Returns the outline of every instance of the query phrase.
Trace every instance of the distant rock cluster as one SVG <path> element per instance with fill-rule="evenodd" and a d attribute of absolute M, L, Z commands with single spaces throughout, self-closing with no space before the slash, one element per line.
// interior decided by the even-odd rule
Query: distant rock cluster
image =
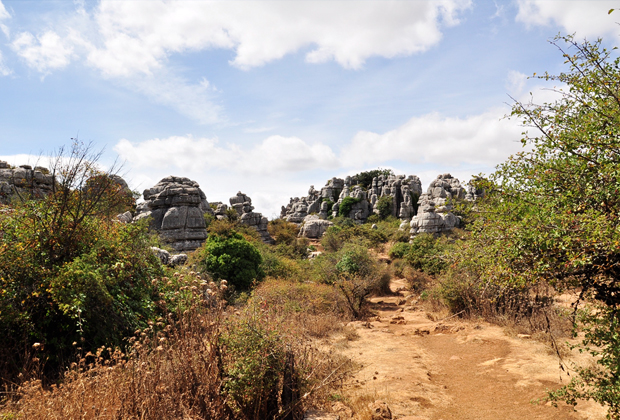
<path fill-rule="evenodd" d="M 391 198 L 391 214 L 402 219 L 410 219 L 415 213 L 415 204 L 422 191 L 420 179 L 416 176 L 394 175 L 383 175 L 373 178 L 371 185 L 367 186 L 359 185 L 356 177 L 336 178 L 330 179 L 320 191 L 311 186 L 306 197 L 291 198 L 288 206 L 282 206 L 280 217 L 290 222 L 299 224 L 304 223 L 309 215 L 316 215 L 320 219 L 326 219 L 331 216 L 336 217 L 341 213 L 340 208 L 348 197 L 354 200 L 349 200 L 350 208 L 344 216 L 352 219 L 359 223 L 363 223 L 371 214 L 379 212 L 378 206 L 380 198 L 385 196 Z"/>
<path fill-rule="evenodd" d="M 473 201 L 483 196 L 484 192 L 470 185 L 463 187 L 458 179 L 449 174 L 440 174 L 429 186 L 426 193 L 422 193 L 422 187 L 419 178 L 414 175 L 383 175 L 373 178 L 371 184 L 367 186 L 359 185 L 355 177 L 331 178 L 320 191 L 311 186 L 306 197 L 291 198 L 289 203 L 281 208 L 281 218 L 301 226 L 300 235 L 310 238 L 319 238 L 332 223 L 326 219 L 340 215 L 340 208 L 348 197 L 353 198 L 349 202 L 350 209 L 345 216 L 359 223 L 363 223 L 372 214 L 378 214 L 382 211 L 380 202 L 388 203 L 391 215 L 401 220 L 401 230 L 409 228 L 412 237 L 421 233 L 437 234 L 449 231 L 459 226 L 460 220 L 452 211 L 456 201 L 463 200 Z"/>
<path fill-rule="evenodd" d="M 449 231 L 459 226 L 459 220 L 451 211 L 456 200 L 461 200 L 465 199 L 466 194 L 458 179 L 449 174 L 437 175 L 437 177 L 429 186 L 426 193 L 421 195 L 418 202 L 418 212 L 411 220 L 410 224 L 412 237 L 420 233 L 440 233 Z"/>
<path fill-rule="evenodd" d="M 147 189 L 143 192 L 144 202 L 138 205 L 135 217 L 126 214 L 118 216 L 119 220 L 126 222 L 151 217 L 151 228 L 159 232 L 161 240 L 177 251 L 192 251 L 198 248 L 208 237 L 205 216 L 207 212 L 219 220 L 228 218 L 228 205 L 221 203 L 214 203 L 210 205 L 204 193 L 197 182 L 183 177 L 168 176 L 159 181 L 154 187 Z M 267 230 L 268 219 L 261 214 L 254 212 L 251 198 L 239 191 L 235 196 L 230 198 L 230 206 L 237 213 L 240 223 L 254 228 L 265 243 L 274 243 Z"/>
<path fill-rule="evenodd" d="M 12 197 L 20 197 L 24 199 L 37 198 L 43 198 L 53 191 L 54 183 L 54 178 L 46 168 L 37 166 L 33 169 L 30 165 L 23 165 L 14 169 L 6 161 L 0 161 L 0 204 L 9 204 Z"/>

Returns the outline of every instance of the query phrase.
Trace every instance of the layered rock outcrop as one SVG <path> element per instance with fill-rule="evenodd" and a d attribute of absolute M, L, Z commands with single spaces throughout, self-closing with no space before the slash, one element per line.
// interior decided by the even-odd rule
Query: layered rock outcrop
<path fill-rule="evenodd" d="M 429 186 L 426 193 L 422 194 L 418 202 L 418 213 L 411 219 L 410 226 L 410 232 L 412 237 L 421 233 L 428 233 L 435 234 L 449 231 L 459 226 L 459 219 L 451 211 L 456 200 L 463 200 L 466 196 L 465 190 L 461 185 L 458 179 L 449 174 L 437 175 L 437 177 Z"/>
<path fill-rule="evenodd" d="M 53 192 L 54 182 L 54 178 L 46 168 L 38 167 L 33 168 L 28 165 L 23 165 L 14 169 L 6 162 L 0 160 L 0 204 L 9 204 L 12 196 L 17 196 L 23 199 L 42 198 Z"/>
<path fill-rule="evenodd" d="M 373 179 L 371 185 L 359 185 L 357 177 L 335 178 L 330 179 L 320 191 L 311 186 L 306 197 L 291 198 L 288 206 L 282 206 L 280 217 L 290 222 L 301 224 L 308 215 L 317 215 L 319 219 L 326 219 L 331 216 L 335 217 L 342 213 L 343 202 L 346 207 L 346 216 L 362 224 L 372 213 L 379 213 L 379 198 L 386 196 L 391 198 L 390 211 L 393 216 L 409 221 L 416 212 L 418 197 L 422 194 L 421 182 L 417 176 L 393 175 L 388 176 L 382 175 Z"/>
<path fill-rule="evenodd" d="M 418 199 L 422 193 L 422 188 L 420 179 L 414 175 L 404 176 L 406 175 L 392 175 L 388 176 L 383 175 L 373 178 L 372 184 L 369 190 L 369 198 L 370 202 L 373 207 L 373 212 L 378 214 L 379 210 L 378 206 L 380 198 L 387 196 L 392 198 L 392 203 L 391 208 L 392 216 L 405 220 L 410 220 L 412 216 L 416 214 Z"/>
<path fill-rule="evenodd" d="M 184 177 L 169 176 L 159 181 L 154 187 L 144 190 L 143 196 L 145 201 L 138 205 L 135 220 L 151 217 L 151 227 L 159 232 L 163 241 L 178 251 L 191 251 L 197 249 L 207 237 L 206 224 L 204 218 L 205 213 L 213 214 L 205 195 L 196 182 Z"/>
<path fill-rule="evenodd" d="M 254 209 L 251 198 L 239 191 L 236 195 L 230 198 L 230 206 L 236 211 L 240 221 L 243 224 L 254 228 L 259 234 L 263 242 L 268 243 L 275 243 L 274 239 L 270 236 L 267 228 L 268 224 L 268 219 L 261 214 L 253 211 Z"/>

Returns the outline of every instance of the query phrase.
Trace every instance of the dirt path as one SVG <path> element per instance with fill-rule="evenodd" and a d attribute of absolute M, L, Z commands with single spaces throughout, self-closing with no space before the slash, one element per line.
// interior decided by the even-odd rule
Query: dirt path
<path fill-rule="evenodd" d="M 375 321 L 350 323 L 345 331 L 349 339 L 343 337 L 334 341 L 333 346 L 359 364 L 359 370 L 345 388 L 345 394 L 355 413 L 354 418 L 367 418 L 364 413 L 369 402 L 380 400 L 387 402 L 395 419 L 420 420 L 576 419 L 599 420 L 605 417 L 601 408 L 589 403 L 579 404 L 577 413 L 566 405 L 556 408 L 548 404 L 532 404 L 534 400 L 544 397 L 546 389 L 556 388 L 570 379 L 560 370 L 557 359 L 545 345 L 525 337 L 508 337 L 500 327 L 484 323 L 461 322 L 454 318 L 436 322 L 410 298 L 394 296 L 371 299 L 372 303 L 379 316 Z M 340 412 L 341 418 L 350 417 L 344 412 Z M 400 286 L 396 281 L 394 288 Z"/>

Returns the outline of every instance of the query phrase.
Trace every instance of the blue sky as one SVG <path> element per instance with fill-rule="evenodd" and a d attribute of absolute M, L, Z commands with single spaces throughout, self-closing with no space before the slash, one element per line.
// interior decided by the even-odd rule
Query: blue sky
<path fill-rule="evenodd" d="M 548 41 L 558 33 L 575 33 L 579 39 L 603 37 L 607 46 L 618 42 L 620 13 L 606 14 L 618 2 L 533 0 L 503 1 L 445 0 L 241 1 L 70 1 L 0 0 L 0 158 L 14 164 L 30 163 L 77 137 L 105 150 L 101 163 L 109 165 L 116 159 L 124 163 L 123 174 L 133 188 L 142 191 L 168 175 L 186 176 L 199 182 L 210 201 L 225 201 L 240 190 L 252 197 L 257 210 L 273 218 L 290 197 L 304 195 L 311 183 L 320 188 L 328 178 L 381 167 L 393 169 L 396 173 L 417 174 L 426 186 L 438 173 L 450 172 L 464 181 L 474 174 L 491 172 L 496 165 L 521 148 L 519 122 L 502 118 L 509 110 L 510 96 L 527 100 L 531 91 L 538 102 L 552 98 L 540 81 L 526 78 L 534 73 L 562 71 L 562 55 Z"/>

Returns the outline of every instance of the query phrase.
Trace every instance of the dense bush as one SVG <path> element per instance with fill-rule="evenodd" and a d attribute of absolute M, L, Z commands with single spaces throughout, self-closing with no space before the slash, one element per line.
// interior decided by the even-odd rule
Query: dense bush
<path fill-rule="evenodd" d="M 348 217 L 354 205 L 360 202 L 362 200 L 351 197 L 345 197 L 340 204 L 338 208 L 338 216 L 343 217 Z"/>
<path fill-rule="evenodd" d="M 192 304 L 171 323 L 162 328 L 164 322 L 172 320 L 172 315 L 136 332 L 126 352 L 103 348 L 87 353 L 68 368 L 60 386 L 44 387 L 39 380 L 27 382 L 16 392 L 16 397 L 0 407 L 0 418 L 57 419 L 77 420 L 103 417 L 146 420 L 177 419 L 267 420 L 281 418 L 290 413 L 296 419 L 312 404 L 321 404 L 350 368 L 349 364 L 311 346 L 302 334 L 295 334 L 288 326 L 287 319 L 276 316 L 278 303 L 272 300 L 268 309 L 259 299 L 250 302 L 245 309 L 225 317 L 222 312 L 223 304 L 218 294 L 205 294 L 210 286 L 188 273 L 186 280 L 192 287 L 184 290 L 193 295 Z"/>
<path fill-rule="evenodd" d="M 359 318 L 365 315 L 366 303 L 366 297 L 373 293 L 389 293 L 389 276 L 386 267 L 380 265 L 377 261 L 369 252 L 368 247 L 351 241 L 345 244 L 341 249 L 336 252 L 322 254 L 313 261 L 309 277 L 326 284 L 335 285 L 341 292 L 346 302 L 349 313 L 355 318 Z"/>
<path fill-rule="evenodd" d="M 358 184 L 365 188 L 369 188 L 372 184 L 372 179 L 381 175 L 387 176 L 394 175 L 393 171 L 389 169 L 383 169 L 379 168 L 374 170 L 366 171 L 357 174 L 352 177 L 357 179 Z"/>
<path fill-rule="evenodd" d="M 431 275 L 435 275 L 441 273 L 447 266 L 445 257 L 445 253 L 449 246 L 447 238 L 443 237 L 437 238 L 430 234 L 419 234 L 412 239 L 408 250 L 403 257 L 412 267 Z"/>
<path fill-rule="evenodd" d="M 0 211 L 0 327 L 0 370 L 3 380 L 10 381 L 25 365 L 32 345 L 36 343 L 47 374 L 55 375 L 69 356 L 75 352 L 74 342 L 84 350 L 92 350 L 101 345 L 121 345 L 124 337 L 154 317 L 156 312 L 157 290 L 150 280 L 161 274 L 161 265 L 149 250 L 150 240 L 142 224 L 125 225 L 111 220 L 107 215 L 109 206 L 116 205 L 115 210 L 122 210 L 127 198 L 126 194 L 119 195 L 118 183 L 110 182 L 110 174 L 100 174 L 94 170 L 86 147 L 76 143 L 68 156 L 60 155 L 54 167 L 57 178 L 56 190 L 42 201 L 28 201 Z M 94 180 L 101 180 L 102 184 L 97 186 Z"/>
<path fill-rule="evenodd" d="M 208 272 L 215 280 L 225 279 L 238 290 L 245 290 L 249 289 L 254 281 L 259 281 L 263 279 L 264 273 L 261 267 L 262 261 L 262 256 L 256 247 L 237 233 L 232 231 L 226 236 L 221 236 L 216 234 L 212 234 L 199 249 L 195 251 L 198 259 L 198 266 L 204 271 Z"/>
<path fill-rule="evenodd" d="M 300 228 L 296 224 L 288 222 L 282 219 L 276 219 L 269 222 L 268 229 L 270 234 L 274 239 L 276 243 L 275 252 L 279 255 L 292 259 L 305 258 L 308 256 L 308 239 L 298 237 Z"/>
<path fill-rule="evenodd" d="M 385 219 L 392 214 L 393 210 L 393 198 L 387 195 L 379 198 L 376 207 L 379 212 L 379 216 L 381 219 Z"/>

